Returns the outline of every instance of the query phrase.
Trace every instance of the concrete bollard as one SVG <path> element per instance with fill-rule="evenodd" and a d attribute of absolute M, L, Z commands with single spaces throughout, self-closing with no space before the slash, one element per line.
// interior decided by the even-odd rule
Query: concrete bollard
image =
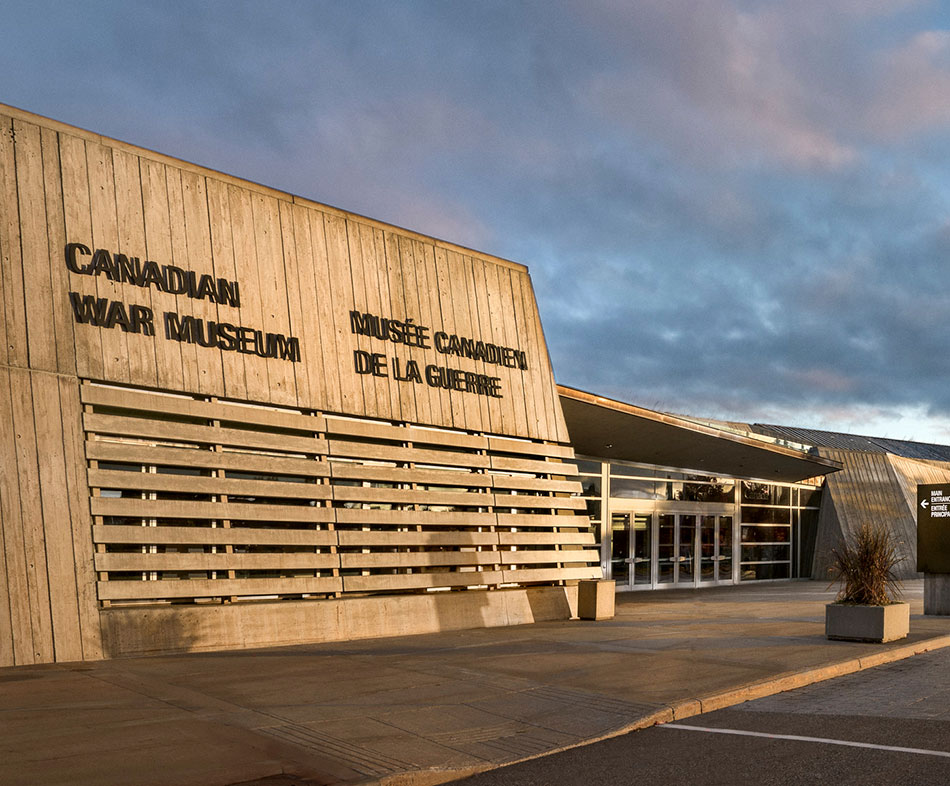
<path fill-rule="evenodd" d="M 596 620 L 605 620 L 614 618 L 615 606 L 615 580 L 581 580 L 578 585 L 578 615 L 579 619 Z"/>

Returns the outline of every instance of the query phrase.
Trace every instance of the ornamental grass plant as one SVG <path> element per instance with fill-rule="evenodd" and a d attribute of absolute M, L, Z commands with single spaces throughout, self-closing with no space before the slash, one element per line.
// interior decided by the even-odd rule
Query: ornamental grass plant
<path fill-rule="evenodd" d="M 832 550 L 833 563 L 831 569 L 832 583 L 841 582 L 842 586 L 835 603 L 859 605 L 884 606 L 896 602 L 888 593 L 892 592 L 895 596 L 901 593 L 902 587 L 894 572 L 895 566 L 904 559 L 897 551 L 898 544 L 890 530 L 882 526 L 873 526 L 866 522 L 859 529 L 852 543 L 845 541 Z"/>

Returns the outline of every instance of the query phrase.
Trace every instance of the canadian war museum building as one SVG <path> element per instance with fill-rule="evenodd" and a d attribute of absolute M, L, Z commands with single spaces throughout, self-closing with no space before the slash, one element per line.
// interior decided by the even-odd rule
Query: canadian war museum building
<path fill-rule="evenodd" d="M 818 576 L 830 545 L 851 527 L 873 486 L 876 510 L 891 523 L 907 518 L 907 484 L 950 477 L 950 449 L 912 444 L 825 445 L 815 435 L 771 433 L 762 427 L 697 421 L 657 413 L 555 385 L 528 271 L 513 263 L 157 154 L 9 107 L 0 110 L 0 666 L 192 650 L 241 648 L 564 619 L 576 612 L 577 581 L 612 577 L 619 591 Z"/>

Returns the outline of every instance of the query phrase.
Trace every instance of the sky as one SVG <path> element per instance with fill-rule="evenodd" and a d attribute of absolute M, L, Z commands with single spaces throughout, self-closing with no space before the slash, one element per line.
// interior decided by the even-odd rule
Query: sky
<path fill-rule="evenodd" d="M 64 2 L 5 0 L 0 8 L 0 102 L 335 206 L 528 265 L 558 382 L 656 410 L 950 444 L 950 3 L 876 0 L 745 2 L 738 0 L 419 1 L 257 2 Z"/>

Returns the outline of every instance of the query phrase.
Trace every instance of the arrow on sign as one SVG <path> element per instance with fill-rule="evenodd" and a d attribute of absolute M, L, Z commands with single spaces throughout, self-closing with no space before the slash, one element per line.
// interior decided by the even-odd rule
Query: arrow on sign
<path fill-rule="evenodd" d="M 923 507 L 925 509 L 930 506 L 929 505 L 928 499 L 927 501 L 926 499 L 921 502 L 921 507 Z"/>

